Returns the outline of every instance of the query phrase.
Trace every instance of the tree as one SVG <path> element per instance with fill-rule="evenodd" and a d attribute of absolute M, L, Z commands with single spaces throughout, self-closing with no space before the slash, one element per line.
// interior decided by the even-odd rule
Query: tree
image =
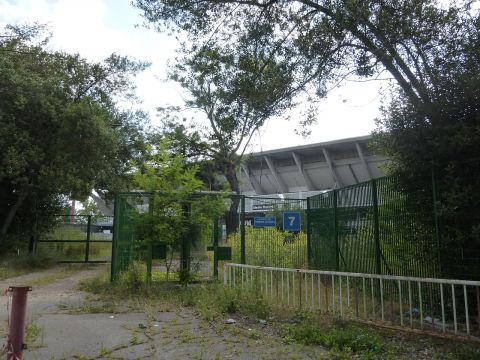
<path fill-rule="evenodd" d="M 237 176 L 237 170 L 254 133 L 270 118 L 280 114 L 291 106 L 296 95 L 304 90 L 304 82 L 296 84 L 292 80 L 285 61 L 278 62 L 267 58 L 270 52 L 268 47 L 257 46 L 252 43 L 245 43 L 243 47 L 232 48 L 227 45 L 222 47 L 208 46 L 186 50 L 173 69 L 170 77 L 181 84 L 191 96 L 184 101 L 187 108 L 200 110 L 208 120 L 208 127 L 198 123 L 190 129 L 169 116 L 163 131 L 185 155 L 193 156 L 198 160 L 211 160 L 214 165 L 226 179 L 232 191 L 240 194 L 240 186 Z M 236 215 L 240 199 L 234 196 L 230 209 L 230 214 L 227 218 L 227 232 L 230 233 L 236 229 L 238 222 Z M 167 108 L 168 115 L 176 112 L 179 108 Z M 190 50 L 194 51 L 189 57 Z M 203 164 L 208 166 L 208 161 Z"/>
<path fill-rule="evenodd" d="M 198 170 L 197 166 L 188 166 L 180 154 L 174 154 L 168 143 L 163 140 L 157 149 L 153 149 L 149 159 L 142 167 L 142 171 L 136 172 L 134 176 L 137 186 L 149 193 L 149 211 L 141 213 L 135 212 L 134 219 L 140 246 L 152 246 L 162 244 L 167 246 L 172 257 L 166 261 L 167 271 L 170 269 L 173 253 L 180 251 L 185 247 L 189 251 L 182 251 L 181 270 L 180 274 L 187 282 L 190 274 L 190 258 L 184 255 L 189 252 L 190 246 L 198 245 L 203 235 L 211 235 L 208 231 L 211 227 L 212 220 L 224 210 L 224 203 L 221 197 L 202 195 L 200 191 L 204 189 L 204 184 L 196 176 Z"/>
<path fill-rule="evenodd" d="M 299 0 L 288 1 L 268 0 L 210 0 L 198 2 L 169 0 L 136 0 L 135 5 L 144 11 L 144 16 L 160 29 L 166 27 L 184 30 L 196 44 L 217 42 L 223 45 L 240 40 L 247 42 L 261 38 L 260 46 L 271 45 L 272 52 L 269 58 L 282 57 L 290 64 L 295 64 L 296 74 L 310 74 L 311 85 L 316 88 L 318 94 L 323 95 L 330 84 L 353 74 L 370 78 L 387 71 L 412 103 L 424 113 L 428 113 L 435 98 L 438 75 L 435 71 L 439 61 L 462 57 L 457 44 L 463 43 L 464 36 L 474 30 L 475 20 L 470 9 L 472 1 L 459 1 L 445 8 L 439 0 L 368 0 L 321 1 Z"/>
<path fill-rule="evenodd" d="M 130 78 L 148 65 L 113 54 L 102 63 L 90 63 L 79 56 L 47 50 L 48 39 L 42 41 L 43 27 L 37 25 L 22 27 L 6 27 L 0 39 L 0 180 L 1 186 L 0 199 L 1 207 L 0 214 L 2 251 L 6 250 L 5 243 L 15 217 L 24 229 L 30 233 L 36 212 L 47 218 L 49 213 L 58 211 L 67 198 L 84 199 L 94 189 L 114 189 L 124 186 L 131 168 L 131 160 L 141 155 L 144 145 L 144 134 L 141 126 L 145 116 L 140 112 L 135 113 L 119 110 L 117 103 L 119 99 L 131 99 L 133 95 Z"/>
<path fill-rule="evenodd" d="M 135 5 L 144 11 L 144 16 L 159 29 L 167 28 L 184 30 L 195 44 L 237 42 L 240 37 L 235 34 L 243 34 L 248 41 L 260 36 L 262 44 L 274 44 L 271 58 L 284 57 L 289 64 L 295 64 L 291 70 L 294 78 L 300 74 L 311 74 L 309 85 L 321 96 L 333 85 L 352 75 L 370 80 L 390 78 L 393 90 L 392 102 L 384 108 L 384 114 L 379 121 L 378 139 L 381 145 L 394 161 L 391 171 L 401 177 L 406 189 L 415 193 L 434 169 L 442 196 L 438 199 L 446 244 L 456 242 L 449 249 L 460 249 L 464 254 L 471 253 L 474 248 L 480 249 L 478 200 L 474 191 L 478 186 L 478 162 L 479 84 L 479 39 L 480 21 L 479 10 L 474 1 L 462 0 L 448 3 L 438 0 L 294 0 L 290 1 L 268 0 L 209 0 L 203 1 L 137 0 Z M 424 195 L 422 204 L 431 204 Z"/>
<path fill-rule="evenodd" d="M 436 190 L 436 205 L 439 224 L 439 235 L 443 276 L 452 276 L 456 278 L 478 278 L 480 253 L 480 212 L 478 206 L 480 199 L 477 189 L 480 185 L 478 170 L 480 166 L 480 154 L 478 145 L 480 141 L 480 113 L 478 104 L 480 100 L 480 40 L 477 21 L 477 30 L 465 35 L 462 43 L 456 44 L 463 56 L 447 58 L 434 70 L 438 77 L 433 123 L 427 123 L 422 115 L 403 93 L 395 94 L 390 104 L 384 109 L 377 133 L 377 143 L 393 160 L 390 171 L 399 176 L 408 192 L 421 200 L 411 204 L 412 208 L 420 208 L 432 212 L 432 192 L 424 189 L 431 189 L 433 174 Z"/>
<path fill-rule="evenodd" d="M 95 222 L 99 219 L 103 217 L 104 217 L 104 215 L 100 210 L 95 202 L 89 198 L 86 199 L 86 200 L 82 202 L 82 208 L 76 211 L 76 215 L 80 215 L 78 216 L 82 217 L 78 219 L 78 222 L 85 223 L 87 223 L 87 217 L 90 216 L 93 222 Z"/>

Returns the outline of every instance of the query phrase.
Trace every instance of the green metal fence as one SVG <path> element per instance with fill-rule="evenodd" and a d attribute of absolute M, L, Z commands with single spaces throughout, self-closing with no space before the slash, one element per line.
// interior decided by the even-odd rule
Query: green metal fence
<path fill-rule="evenodd" d="M 208 224 L 202 223 L 203 229 L 197 229 L 202 238 L 197 242 L 197 246 L 190 248 L 189 239 L 185 238 L 186 243 L 178 249 L 179 253 L 174 255 L 174 261 L 180 261 L 187 258 L 196 263 L 197 267 L 201 268 L 203 274 L 218 276 L 218 268 L 223 266 L 224 261 L 232 261 L 256 265 L 304 268 L 308 268 L 307 243 L 307 201 L 295 199 L 265 198 L 249 197 L 227 194 L 196 194 L 196 198 L 207 197 L 221 199 L 224 210 L 223 215 L 211 216 Z M 116 195 L 112 261 L 112 279 L 117 278 L 119 273 L 126 270 L 134 260 L 150 261 L 148 257 L 149 251 L 153 253 L 153 258 L 159 259 L 154 254 L 159 251 L 165 257 L 164 251 L 147 250 L 143 249 L 141 236 L 138 225 L 139 214 L 148 214 L 151 210 L 150 204 L 151 194 L 145 193 L 121 193 Z M 195 216 L 200 216 L 195 207 L 200 202 L 191 202 L 189 216 L 191 223 L 196 223 Z M 294 229 L 288 228 L 284 222 L 285 212 L 293 218 L 287 221 L 294 223 Z M 208 218 L 208 214 L 202 213 L 202 219 Z M 161 244 L 162 240 L 158 238 L 158 243 Z M 143 228 L 150 225 L 142 224 Z M 140 232 L 145 233 L 144 228 Z M 179 266 L 173 266 L 174 270 Z"/>
<path fill-rule="evenodd" d="M 120 193 L 116 195 L 114 205 L 114 225 L 112 251 L 111 272 L 111 278 L 114 279 L 123 271 L 127 270 L 132 262 L 138 257 L 138 244 L 136 235 L 135 220 L 136 213 L 145 213 L 149 211 L 149 204 L 150 198 L 148 194 L 138 193 Z"/>
<path fill-rule="evenodd" d="M 149 235 L 155 225 L 156 214 L 152 202 L 154 195 L 150 193 L 134 192 L 116 194 L 115 202 L 115 213 L 113 243 L 111 275 L 112 280 L 117 279 L 119 274 L 127 269 L 136 260 L 145 262 L 147 267 L 147 279 L 152 279 L 152 271 L 173 272 L 182 269 L 188 270 L 193 273 L 202 275 L 214 273 L 213 265 L 217 274 L 218 263 L 224 260 L 231 259 L 230 251 L 225 246 L 226 240 L 225 227 L 228 222 L 228 215 L 221 219 L 204 207 L 204 199 L 216 199 L 227 209 L 232 201 L 228 195 L 216 194 L 197 194 L 181 204 L 181 210 L 167 209 L 165 211 L 182 211 L 185 222 L 181 227 L 188 230 L 183 232 L 180 241 L 174 244 L 166 241 L 162 234 L 157 234 L 154 239 Z M 239 230 L 238 219 L 233 230 L 236 234 Z"/>
<path fill-rule="evenodd" d="M 426 277 L 433 277 L 439 274 L 438 244 L 435 231 L 433 211 L 427 212 L 421 209 L 432 209 L 433 201 L 429 193 L 431 207 L 416 207 L 413 197 L 402 190 L 401 185 L 395 178 L 386 177 L 331 191 L 309 198 L 309 239 L 310 268 L 339 271 Z"/>
<path fill-rule="evenodd" d="M 205 268 L 205 273 L 218 274 L 218 267 L 227 261 L 250 265 L 352 272 L 402 276 L 458 278 L 451 269 L 465 262 L 454 247 L 445 245 L 435 206 L 435 192 L 431 182 L 426 181 L 415 189 L 407 188 L 395 177 L 386 177 L 330 191 L 305 199 L 273 198 L 215 194 L 199 194 L 199 196 L 220 196 L 224 202 L 224 215 L 212 216 L 208 224 L 203 223 L 202 237 L 199 248 L 193 249 L 193 256 L 184 256 L 198 259 Z M 112 276 L 125 270 L 139 253 L 132 215 L 149 211 L 149 195 L 137 193 L 124 193 L 117 196 L 115 207 L 114 247 L 112 261 Z M 285 221 L 290 214 L 296 226 L 291 229 Z M 464 272 L 463 278 L 476 279 L 478 274 Z M 193 207 L 190 213 L 195 214 Z"/>
<path fill-rule="evenodd" d="M 228 245 L 232 247 L 233 261 L 250 265 L 304 268 L 308 268 L 307 243 L 307 201 L 303 199 L 273 198 L 263 197 L 249 197 L 244 197 L 245 206 L 240 214 L 244 219 L 245 226 L 237 233 L 232 234 L 228 239 Z M 243 261 L 241 256 L 242 252 L 241 236 L 245 236 L 244 255 Z M 290 213 L 290 219 L 287 218 Z"/>

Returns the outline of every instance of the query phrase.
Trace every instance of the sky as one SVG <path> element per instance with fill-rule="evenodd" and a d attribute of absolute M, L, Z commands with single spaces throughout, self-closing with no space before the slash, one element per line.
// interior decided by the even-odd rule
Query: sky
<path fill-rule="evenodd" d="M 0 28 L 7 24 L 18 24 L 37 21 L 48 25 L 53 35 L 50 44 L 52 49 L 75 53 L 93 61 L 101 61 L 113 52 L 149 62 L 153 65 L 135 79 L 138 97 L 142 100 L 141 108 L 149 113 L 153 125 L 158 125 L 159 121 L 156 115 L 156 108 L 171 105 L 181 105 L 185 94 L 177 84 L 166 81 L 168 62 L 172 63 L 178 43 L 175 38 L 141 26 L 144 21 L 139 10 L 130 5 L 130 0 L 0 0 Z M 318 123 L 312 127 L 312 134 L 306 139 L 294 134 L 294 129 L 299 128 L 294 111 L 289 122 L 283 118 L 270 119 L 253 139 L 249 151 L 259 151 L 308 144 L 370 134 L 375 128 L 375 119 L 378 115 L 381 98 L 379 91 L 381 86 L 389 86 L 385 82 L 348 82 L 342 86 L 331 91 L 326 99 L 321 102 L 318 117 Z M 307 103 L 298 106 L 307 108 Z"/>

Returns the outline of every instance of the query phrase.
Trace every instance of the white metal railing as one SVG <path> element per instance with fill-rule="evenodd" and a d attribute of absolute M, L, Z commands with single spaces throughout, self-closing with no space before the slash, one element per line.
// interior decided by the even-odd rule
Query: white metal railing
<path fill-rule="evenodd" d="M 431 330 L 459 335 L 479 337 L 480 333 L 480 281 L 475 281 L 409 277 L 368 274 L 253 266 L 229 263 L 224 265 L 224 284 L 236 288 L 253 289 L 262 293 L 265 298 L 275 304 L 328 313 L 345 318 L 356 318 L 376 322 L 386 323 L 424 330 Z"/>

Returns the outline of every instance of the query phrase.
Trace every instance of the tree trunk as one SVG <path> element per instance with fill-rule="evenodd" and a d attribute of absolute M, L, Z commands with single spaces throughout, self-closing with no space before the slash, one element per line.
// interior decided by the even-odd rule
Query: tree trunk
<path fill-rule="evenodd" d="M 239 212 L 240 196 L 233 196 L 231 204 L 229 210 L 226 215 L 226 230 L 227 236 L 232 233 L 234 233 L 238 230 L 239 220 Z M 240 189 L 235 165 L 233 162 L 229 162 L 226 167 L 225 175 L 227 180 L 230 185 L 232 191 L 239 195 L 240 193 Z"/>
<path fill-rule="evenodd" d="M 14 218 L 18 210 L 23 203 L 29 193 L 29 189 L 27 188 L 23 188 L 20 192 L 18 196 L 17 200 L 13 206 L 9 209 L 8 213 L 3 222 L 0 232 L 0 240 L 3 241 Z"/>

